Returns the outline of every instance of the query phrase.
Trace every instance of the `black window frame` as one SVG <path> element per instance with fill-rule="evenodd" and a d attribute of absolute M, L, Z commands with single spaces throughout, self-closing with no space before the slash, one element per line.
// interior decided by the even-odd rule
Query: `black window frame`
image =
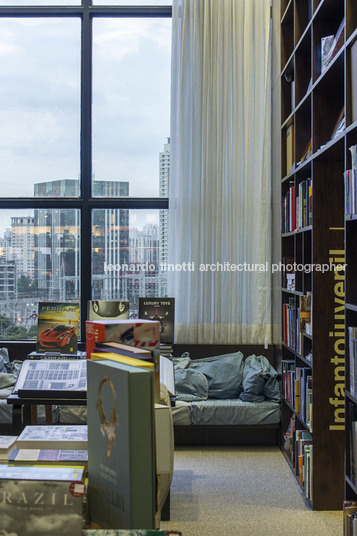
<path fill-rule="evenodd" d="M 80 123 L 80 197 L 72 198 L 38 198 L 34 197 L 14 198 L 0 197 L 0 209 L 79 209 L 81 215 L 80 250 L 80 263 L 81 267 L 80 284 L 81 338 L 84 340 L 87 303 L 91 298 L 91 269 L 83 269 L 92 266 L 91 249 L 91 218 L 92 210 L 99 209 L 169 209 L 169 201 L 168 197 L 144 197 L 102 198 L 92 197 L 92 69 L 93 47 L 93 20 L 98 17 L 115 18 L 172 18 L 172 6 L 96 6 L 92 5 L 92 0 L 82 0 L 82 5 L 74 6 L 0 6 L 0 18 L 25 18 L 29 17 L 40 18 L 80 18 L 81 24 Z"/>

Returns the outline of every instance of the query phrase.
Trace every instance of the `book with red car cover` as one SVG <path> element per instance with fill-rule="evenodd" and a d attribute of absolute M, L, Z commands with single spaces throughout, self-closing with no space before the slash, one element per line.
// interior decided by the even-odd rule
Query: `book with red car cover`
<path fill-rule="evenodd" d="M 76 354 L 78 347 L 79 308 L 79 303 L 75 302 L 40 302 L 38 306 L 38 331 L 36 352 L 51 352 L 55 351 L 61 354 Z"/>

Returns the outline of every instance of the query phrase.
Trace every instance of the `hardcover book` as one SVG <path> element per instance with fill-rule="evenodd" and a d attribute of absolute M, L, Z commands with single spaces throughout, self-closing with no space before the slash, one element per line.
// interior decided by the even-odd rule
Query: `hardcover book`
<path fill-rule="evenodd" d="M 88 450 L 60 449 L 13 449 L 9 454 L 7 459 L 9 463 L 13 463 L 19 465 L 35 465 L 44 464 L 46 465 L 51 464 L 56 465 L 60 464 L 67 465 L 85 465 L 88 460 Z"/>
<path fill-rule="evenodd" d="M 91 520 L 103 528 L 128 529 L 137 529 L 141 527 L 155 528 L 155 462 L 154 433 L 153 384 L 152 371 L 139 367 L 135 367 L 109 360 L 97 361 L 88 360 L 88 389 L 89 393 L 87 410 L 88 430 L 88 475 L 89 481 L 88 496 L 90 507 Z"/>
<path fill-rule="evenodd" d="M 88 320 L 118 319 L 129 319 L 129 301 L 109 300 L 90 300 L 88 304 Z"/>
<path fill-rule="evenodd" d="M 79 450 L 87 449 L 88 441 L 88 432 L 87 425 L 27 425 L 18 437 L 16 441 L 16 449 L 23 449 L 27 448 L 31 449 L 81 449 Z"/>
<path fill-rule="evenodd" d="M 40 302 L 38 306 L 38 321 L 37 352 L 54 351 L 65 354 L 76 354 L 78 347 L 79 306 L 80 303 Z"/>
<path fill-rule="evenodd" d="M 137 357 L 130 357 L 125 355 L 121 355 L 117 353 L 113 353 L 107 352 L 103 353 L 99 352 L 95 352 L 91 354 L 91 359 L 96 360 L 110 360 L 138 367 L 143 367 L 152 370 L 153 374 L 154 388 L 154 399 L 158 404 L 160 397 L 160 358 L 158 354 L 151 357 L 151 362 L 144 360 Z"/>
<path fill-rule="evenodd" d="M 102 352 L 116 353 L 130 357 L 148 361 L 151 362 L 153 361 L 152 352 L 144 348 L 138 348 L 131 346 L 115 342 L 98 342 L 95 346 L 95 352 Z"/>
<path fill-rule="evenodd" d="M 175 308 L 175 298 L 139 298 L 139 318 L 160 321 L 160 341 L 166 343 L 174 343 L 174 330 Z"/>
<path fill-rule="evenodd" d="M 87 358 L 89 359 L 95 347 L 97 342 L 116 342 L 126 344 L 130 346 L 152 350 L 156 348 L 160 343 L 160 322 L 149 320 L 110 320 L 92 321 L 86 321 L 86 344 Z"/>
<path fill-rule="evenodd" d="M 83 499 L 85 492 L 85 486 L 83 482 L 83 468 L 51 467 L 40 467 L 2 466 L 0 476 L 0 491 L 1 505 L 0 528 L 1 534 L 16 536 L 39 536 L 39 534 L 51 534 L 51 536 L 78 536 L 82 528 Z"/>
<path fill-rule="evenodd" d="M 48 359 L 52 360 L 57 359 L 61 360 L 68 359 L 85 359 L 86 355 L 86 353 L 82 351 L 77 351 L 77 353 L 70 354 L 66 354 L 58 352 L 52 351 L 39 352 L 33 351 L 27 355 L 27 359 L 32 359 L 36 360 L 43 359 Z"/>
<path fill-rule="evenodd" d="M 13 392 L 13 393 L 25 398 L 31 397 L 52 398 L 86 398 L 87 394 L 87 360 L 30 360 L 24 361 L 19 373 Z"/>

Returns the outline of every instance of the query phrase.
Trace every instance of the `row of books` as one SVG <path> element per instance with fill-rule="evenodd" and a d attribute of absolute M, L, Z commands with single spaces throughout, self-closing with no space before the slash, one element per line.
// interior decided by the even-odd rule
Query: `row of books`
<path fill-rule="evenodd" d="M 312 381 L 311 368 L 307 367 L 297 367 L 294 360 L 282 360 L 283 385 L 282 386 L 283 396 L 294 409 L 295 413 L 298 414 L 309 430 L 312 431 Z"/>
<path fill-rule="evenodd" d="M 353 396 L 357 397 L 357 327 L 353 326 L 348 326 L 348 340 L 349 362 L 349 386 L 350 392 Z"/>
<path fill-rule="evenodd" d="M 57 426 L 59 425 L 26 426 L 19 436 L 0 436 L 0 493 L 8 496 L 9 500 L 2 502 L 0 524 L 1 533 L 16 526 L 16 534 L 33 535 L 42 532 L 41 527 L 48 527 L 48 531 L 54 535 L 79 536 L 84 524 L 88 522 L 88 513 L 86 491 L 88 482 L 87 475 L 88 449 L 88 433 L 86 425 Z"/>
<path fill-rule="evenodd" d="M 297 185 L 291 184 L 286 194 L 282 199 L 282 232 L 285 233 L 294 231 L 308 226 L 312 224 L 312 179 L 308 178 Z"/>
<path fill-rule="evenodd" d="M 357 184 L 356 186 L 357 178 L 357 160 L 356 156 L 357 150 L 357 145 L 352 145 L 349 149 L 351 153 L 352 168 L 348 170 L 344 173 L 345 191 L 345 215 L 357 215 Z"/>
<path fill-rule="evenodd" d="M 312 501 L 312 474 L 313 452 L 313 438 L 311 432 L 304 430 L 296 429 L 296 419 L 294 413 L 291 418 L 286 432 L 284 435 L 284 449 L 291 462 L 293 468 L 306 497 Z"/>
<path fill-rule="evenodd" d="M 311 312 L 312 298 L 311 294 L 307 294 L 299 296 L 299 305 L 297 308 L 294 296 L 289 298 L 288 302 L 283 304 L 283 342 L 295 351 L 302 355 L 303 351 L 303 337 L 304 333 L 311 333 Z"/>
<path fill-rule="evenodd" d="M 38 307 L 38 314 L 34 313 L 37 318 L 37 352 L 57 352 L 61 354 L 77 355 L 79 328 L 79 302 L 39 302 Z M 139 318 L 145 320 L 153 320 L 160 323 L 160 342 L 168 344 L 172 344 L 174 340 L 174 298 L 139 298 Z M 118 300 L 91 300 L 88 304 L 88 317 L 89 321 L 108 320 L 129 320 L 129 302 Z"/>

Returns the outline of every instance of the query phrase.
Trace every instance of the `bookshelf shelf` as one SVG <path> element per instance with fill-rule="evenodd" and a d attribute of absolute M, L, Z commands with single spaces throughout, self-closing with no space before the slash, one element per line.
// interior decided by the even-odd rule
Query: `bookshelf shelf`
<path fill-rule="evenodd" d="M 281 168 L 282 228 L 281 238 L 282 264 L 296 266 L 292 275 L 282 277 L 282 345 L 283 394 L 287 399 L 283 405 L 282 426 L 283 430 L 282 445 L 286 442 L 286 435 L 293 419 L 297 439 L 301 448 L 306 447 L 303 461 L 310 474 L 308 491 L 305 482 L 302 487 L 314 510 L 341 510 L 346 492 L 346 477 L 352 477 L 345 467 L 345 419 L 357 417 L 357 404 L 354 399 L 347 398 L 352 408 L 345 412 L 344 377 L 345 351 L 344 322 L 341 318 L 346 315 L 346 325 L 357 326 L 357 287 L 354 280 L 357 269 L 357 218 L 353 215 L 345 218 L 345 172 L 351 168 L 350 146 L 357 145 L 357 108 L 353 111 L 354 96 L 352 48 L 357 41 L 357 4 L 352 0 L 295 0 L 281 2 Z M 347 272 L 330 266 L 347 263 Z M 301 447 L 300 438 L 307 433 L 308 442 Z M 309 435 L 310 422 L 313 422 L 313 435 Z M 320 269 L 324 264 L 329 266 L 328 271 Z M 346 297 L 343 291 L 346 277 Z M 349 486 L 349 498 L 354 494 Z"/>

